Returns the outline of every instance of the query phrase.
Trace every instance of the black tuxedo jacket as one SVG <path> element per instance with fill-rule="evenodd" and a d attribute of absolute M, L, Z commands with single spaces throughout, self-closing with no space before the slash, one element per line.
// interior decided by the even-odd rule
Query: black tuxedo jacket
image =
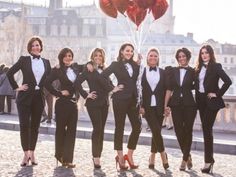
<path fill-rule="evenodd" d="M 35 86 L 37 85 L 32 69 L 31 58 L 30 56 L 21 56 L 17 62 L 10 68 L 7 74 L 9 81 L 13 89 L 17 89 L 19 87 L 14 77 L 14 74 L 20 70 L 21 70 L 23 76 L 23 80 L 22 84 L 28 84 L 28 90 L 24 91 L 19 91 L 19 92 L 17 96 L 16 102 L 19 103 L 30 105 L 33 95 L 33 91 L 35 90 Z M 38 86 L 39 86 L 42 93 L 43 95 L 43 87 L 45 83 L 46 76 L 50 74 L 51 68 L 49 61 L 49 60 L 42 58 L 44 64 L 45 70 L 45 71 Z"/>
<path fill-rule="evenodd" d="M 183 79 L 182 86 L 180 84 L 180 71 L 179 67 L 168 67 L 167 69 L 166 67 L 167 79 L 167 89 L 173 91 L 173 93 L 169 101 L 168 105 L 171 106 L 177 106 L 181 104 L 185 105 L 186 106 L 195 106 L 196 104 L 193 96 L 192 91 L 194 88 L 195 72 L 193 68 L 189 67 L 185 70 L 187 70 Z M 181 99 L 181 95 L 182 93 L 182 97 Z"/>
<path fill-rule="evenodd" d="M 222 97 L 232 83 L 231 79 L 229 77 L 222 68 L 222 65 L 218 63 L 209 63 L 207 68 L 205 78 L 203 83 L 206 95 L 209 93 L 216 93 L 217 97 L 215 98 L 210 98 L 212 99 L 207 98 L 207 103 L 208 107 L 214 110 L 220 109 L 224 107 L 225 107 L 224 101 L 223 101 Z M 199 87 L 199 77 L 200 69 L 196 74 L 195 80 L 196 98 L 197 103 L 200 104 L 198 97 Z M 219 79 L 223 80 L 223 84 L 220 88 L 219 85 Z"/>
<path fill-rule="evenodd" d="M 67 67 L 61 67 L 59 68 L 53 68 L 49 76 L 46 78 L 45 85 L 46 88 L 49 92 L 57 97 L 68 99 L 75 98 L 77 101 L 79 98 L 79 94 L 76 89 L 75 86 L 75 81 L 74 83 L 69 80 L 66 74 Z M 83 65 L 78 65 L 77 63 L 73 63 L 71 66 L 71 67 L 76 75 L 77 77 L 83 70 Z M 59 88 L 54 88 L 52 84 L 55 80 L 59 80 Z M 68 96 L 63 96 L 61 93 L 62 90 L 66 90 L 69 91 L 70 95 Z"/>
<path fill-rule="evenodd" d="M 165 74 L 163 69 L 159 68 L 160 79 L 157 85 L 156 86 L 155 90 L 153 92 L 147 80 L 146 73 L 146 68 L 145 68 L 143 73 L 142 80 L 142 107 L 146 108 L 151 106 L 151 99 L 152 95 L 155 95 L 157 103 L 157 107 L 160 111 L 161 114 L 163 114 L 164 108 L 164 101 L 166 88 L 165 85 Z"/>
<path fill-rule="evenodd" d="M 84 81 L 87 81 L 89 88 L 89 92 L 96 91 L 96 95 L 97 95 L 96 99 L 87 99 L 85 105 L 88 106 L 101 106 L 105 104 L 109 105 L 108 96 L 109 90 L 108 90 L 106 85 L 105 87 L 103 80 L 102 82 L 100 74 L 96 70 L 92 72 L 89 72 L 86 67 L 82 73 L 83 74 L 78 75 L 77 79 L 76 80 L 75 86 L 79 89 L 79 93 L 85 98 L 89 95 L 88 94 L 83 88 L 81 85 Z"/>
<path fill-rule="evenodd" d="M 133 74 L 132 77 L 130 77 L 128 72 L 125 67 L 125 65 L 123 61 L 117 61 L 119 62 L 114 61 L 116 62 L 112 62 L 110 66 L 104 70 L 100 75 L 106 79 L 113 73 L 116 77 L 118 82 L 118 86 L 119 84 L 123 84 L 124 86 L 123 90 L 115 93 L 112 96 L 113 99 L 125 99 L 133 97 L 137 98 L 137 90 L 136 83 L 139 73 L 139 66 L 135 63 L 137 62 L 132 61 L 131 64 L 133 70 Z M 111 91 L 113 88 L 112 86 L 107 90 Z M 109 84 L 109 80 L 107 83 Z"/>

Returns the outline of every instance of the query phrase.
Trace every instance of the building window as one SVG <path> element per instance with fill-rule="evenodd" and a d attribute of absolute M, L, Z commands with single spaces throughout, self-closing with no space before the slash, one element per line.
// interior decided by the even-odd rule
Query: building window
<path fill-rule="evenodd" d="M 61 24 L 60 31 L 60 36 L 67 36 L 68 34 L 68 25 L 67 27 L 64 23 L 62 26 Z"/>
<path fill-rule="evenodd" d="M 96 36 L 101 37 L 103 36 L 103 29 L 101 25 L 96 25 Z"/>
<path fill-rule="evenodd" d="M 87 25 L 83 25 L 82 32 L 82 36 L 89 36 L 89 26 Z"/>
<path fill-rule="evenodd" d="M 51 27 L 50 31 L 50 35 L 53 36 L 57 36 L 58 34 L 58 26 L 56 25 L 51 25 L 50 29 Z"/>
<path fill-rule="evenodd" d="M 224 58 L 224 63 L 227 63 L 227 57 Z"/>
<path fill-rule="evenodd" d="M 71 25 L 70 27 L 69 36 L 77 36 L 77 26 L 75 25 Z"/>
<path fill-rule="evenodd" d="M 39 35 L 42 36 L 46 36 L 46 26 L 44 25 L 40 25 L 39 28 Z"/>
<path fill-rule="evenodd" d="M 234 59 L 235 58 L 231 57 L 231 64 L 234 64 Z"/>

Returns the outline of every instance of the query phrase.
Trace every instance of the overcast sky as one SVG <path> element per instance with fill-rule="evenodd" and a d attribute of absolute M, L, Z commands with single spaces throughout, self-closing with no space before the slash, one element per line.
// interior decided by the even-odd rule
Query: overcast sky
<path fill-rule="evenodd" d="M 222 43 L 228 42 L 229 43 L 236 44 L 236 21 L 235 23 L 236 15 L 236 0 L 178 0 L 174 0 L 174 15 L 176 16 L 175 25 L 175 34 L 182 34 L 186 35 L 188 31 L 194 33 L 194 39 L 198 42 L 203 42 L 210 38 L 211 38 Z M 89 4 L 93 3 L 93 0 L 64 0 L 64 6 L 77 6 L 85 4 Z M 44 5 L 49 3 L 49 0 L 43 0 L 39 1 L 31 0 L 10 0 L 8 1 L 31 3 L 40 3 Z"/>

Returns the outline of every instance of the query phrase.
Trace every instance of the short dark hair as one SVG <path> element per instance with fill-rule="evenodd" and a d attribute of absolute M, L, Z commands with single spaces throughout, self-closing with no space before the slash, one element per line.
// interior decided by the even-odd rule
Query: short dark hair
<path fill-rule="evenodd" d="M 189 61 L 191 57 L 191 53 L 188 49 L 183 47 L 183 48 L 177 50 L 175 57 L 178 62 L 178 57 L 181 52 L 183 52 L 186 56 L 187 60 Z"/>
<path fill-rule="evenodd" d="M 74 56 L 73 51 L 69 48 L 64 48 L 59 52 L 58 57 L 60 67 L 62 67 L 66 64 L 63 63 L 63 59 L 66 55 L 67 53 L 71 53 L 72 55 L 72 59 Z"/>
<path fill-rule="evenodd" d="M 43 46 L 42 41 L 39 37 L 35 36 L 33 37 L 28 41 L 27 48 L 29 54 L 31 54 L 32 48 L 32 44 L 36 41 L 38 41 L 40 46 L 41 46 L 41 51 L 39 52 L 42 52 L 43 48 Z"/>

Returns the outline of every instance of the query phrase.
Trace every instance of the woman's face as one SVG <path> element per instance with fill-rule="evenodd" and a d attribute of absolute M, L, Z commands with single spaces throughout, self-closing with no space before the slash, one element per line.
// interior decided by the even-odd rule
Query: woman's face
<path fill-rule="evenodd" d="M 39 42 L 37 40 L 33 42 L 31 48 L 31 54 L 39 56 L 37 55 L 40 55 L 41 51 L 41 47 Z"/>
<path fill-rule="evenodd" d="M 153 51 L 149 52 L 149 53 L 147 57 L 147 63 L 149 66 L 154 67 L 158 65 L 159 59 L 159 54 L 157 52 Z"/>
<path fill-rule="evenodd" d="M 98 65 L 102 65 L 103 63 L 103 57 L 101 52 L 97 51 L 96 53 L 95 51 L 94 58 L 94 62 Z"/>
<path fill-rule="evenodd" d="M 180 52 L 178 55 L 178 61 L 179 65 L 184 67 L 187 66 L 189 61 L 188 61 L 187 57 L 184 52 Z"/>
<path fill-rule="evenodd" d="M 209 62 L 210 60 L 210 55 L 208 51 L 207 52 L 206 48 L 202 48 L 201 53 L 201 57 L 203 62 Z"/>
<path fill-rule="evenodd" d="M 129 60 L 131 59 L 134 53 L 133 48 L 130 46 L 126 46 L 123 51 L 121 51 L 122 54 L 124 59 Z"/>
<path fill-rule="evenodd" d="M 71 52 L 70 52 L 66 53 L 66 54 L 63 59 L 63 64 L 64 62 L 65 66 L 70 66 L 72 64 L 73 58 Z"/>

